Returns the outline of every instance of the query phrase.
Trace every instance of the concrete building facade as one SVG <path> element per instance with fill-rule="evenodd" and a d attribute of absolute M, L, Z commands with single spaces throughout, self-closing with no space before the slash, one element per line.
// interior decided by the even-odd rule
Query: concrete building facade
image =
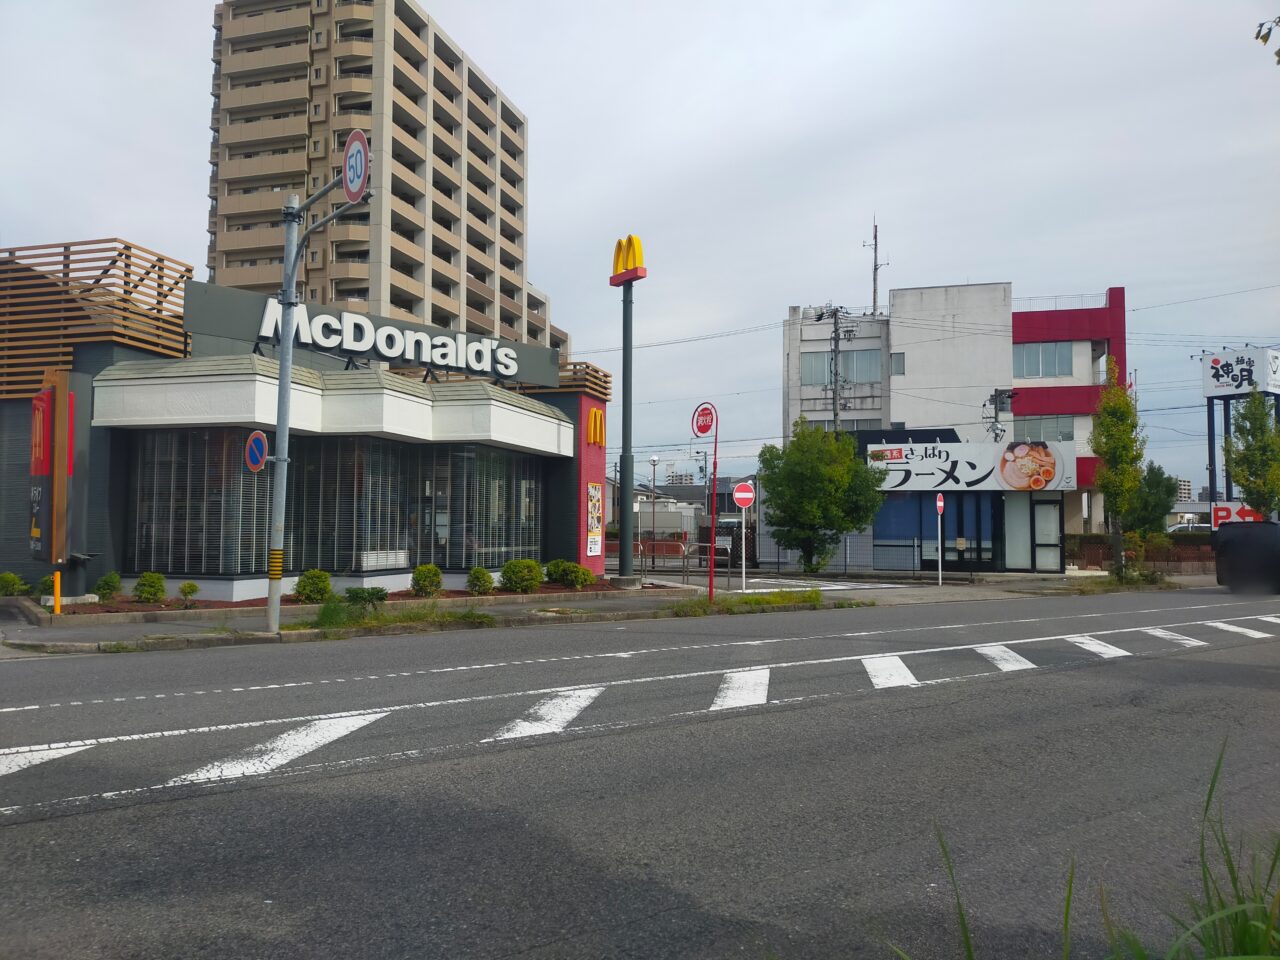
<path fill-rule="evenodd" d="M 526 274 L 526 119 L 512 102 L 418 5 L 407 0 L 223 0 L 214 11 L 208 271 L 210 282 L 272 295 L 282 277 L 280 211 L 288 193 L 308 195 L 337 176 L 346 139 L 352 129 L 365 130 L 370 139 L 372 202 L 314 236 L 299 273 L 303 301 L 568 351 L 568 336 L 550 323 L 548 297 L 530 283 Z M 346 202 L 336 190 L 308 214 L 312 222 Z"/>
<path fill-rule="evenodd" d="M 784 328 L 783 436 L 790 439 L 794 422 L 802 415 L 812 424 L 831 431 L 836 420 L 835 407 L 839 406 L 839 430 L 846 431 L 889 428 L 889 323 L 885 316 L 863 316 L 837 320 L 824 313 L 824 308 L 806 308 L 790 306 Z M 840 373 L 833 373 L 832 339 L 834 323 L 840 326 Z"/>

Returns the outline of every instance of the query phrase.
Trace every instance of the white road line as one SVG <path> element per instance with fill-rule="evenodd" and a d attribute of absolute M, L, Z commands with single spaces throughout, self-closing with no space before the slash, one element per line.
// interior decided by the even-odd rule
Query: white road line
<path fill-rule="evenodd" d="M 0 756 L 0 776 L 4 775 L 51 760 L 88 749 L 88 745 L 78 747 L 64 747 Z"/>
<path fill-rule="evenodd" d="M 1003 645 L 997 644 L 976 647 L 974 651 L 983 656 L 1002 671 L 1006 672 L 1019 670 L 1034 669 L 1036 665 L 1018 653 Z"/>
<path fill-rule="evenodd" d="M 213 780 L 223 780 L 267 773 L 382 718 L 384 713 L 315 721 L 254 746 L 236 756 L 204 766 L 189 774 L 167 781 L 166 786 Z"/>
<path fill-rule="evenodd" d="M 1158 638 L 1168 640 L 1186 647 L 1208 646 L 1204 641 L 1197 640 L 1162 628 L 1152 628 L 1142 628 L 1141 632 L 1145 633 Z"/>
<path fill-rule="evenodd" d="M 565 692 L 548 698 L 538 703 L 522 718 L 505 725 L 491 740 L 505 740 L 561 732 L 589 705 L 604 691 L 605 687 L 593 687 Z"/>
<path fill-rule="evenodd" d="M 1206 622 L 1204 625 L 1225 631 L 1241 634 L 1253 638 L 1268 638 L 1273 635 L 1264 632 L 1241 626 L 1237 624 L 1218 621 Z"/>
<path fill-rule="evenodd" d="M 758 705 L 767 702 L 770 676 L 770 670 L 766 668 L 726 673 L 710 708 L 712 710 L 720 710 L 738 707 Z"/>
<path fill-rule="evenodd" d="M 1072 644 L 1106 659 L 1131 656 L 1128 652 L 1124 650 L 1090 636 L 1073 636 L 1066 638 Z"/>
<path fill-rule="evenodd" d="M 630 656 L 777 644 L 783 643 L 885 636 L 923 631 L 919 626 L 862 631 L 717 642 L 638 649 L 623 652 Z M 620 658 L 620 652 L 594 653 L 432 668 L 349 679 L 387 679 L 597 659 Z M 930 631 L 939 631 L 1031 623 L 1169 612 L 1169 608 L 1152 608 L 1134 611 L 1102 612 L 1060 616 L 949 624 L 926 628 Z M 345 679 L 320 679 L 236 687 L 236 692 L 253 692 L 271 689 L 314 686 L 345 682 Z M 1194 610 L 1246 605 L 1257 601 L 1236 601 L 1227 603 L 1189 605 L 1173 608 L 1177 610 Z M 0 713 L 61 707 L 62 703 L 0 707 Z M 1069 634 L 1021 639 L 1005 643 L 1022 643 L 1066 638 Z M 1141 628 L 1124 627 L 1093 632 L 1098 635 L 1130 632 Z M 1202 625 L 1201 621 L 1184 621 L 1160 625 L 1172 627 Z M 191 695 L 226 694 L 228 690 L 192 690 Z M 1232 620 L 1267 619 L 1256 614 L 1225 619 Z M 155 694 L 132 699 L 143 700 L 163 696 Z M 126 702 L 129 698 L 116 696 L 111 702 Z M 56 659 L 65 660 L 79 655 L 65 655 Z M 24 658 L 2 663 L 29 662 Z M 956 647 L 947 649 L 967 649 L 971 647 Z"/>
<path fill-rule="evenodd" d="M 1280 617 L 1274 616 L 1259 616 L 1255 618 L 1257 619 L 1276 624 L 1280 624 Z"/>
<path fill-rule="evenodd" d="M 910 686 L 917 685 L 918 681 L 914 675 L 899 656 L 876 656 L 863 661 L 864 666 L 873 685 L 878 689 L 901 686 Z"/>

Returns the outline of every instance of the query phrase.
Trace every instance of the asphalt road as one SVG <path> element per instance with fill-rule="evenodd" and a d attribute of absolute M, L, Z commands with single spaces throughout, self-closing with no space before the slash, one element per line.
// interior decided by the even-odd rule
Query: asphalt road
<path fill-rule="evenodd" d="M 1096 888 L 1105 883 L 1115 915 L 1149 935 L 1168 930 L 1162 916 L 1193 883 L 1198 819 L 1218 747 L 1230 740 L 1221 797 L 1233 827 L 1260 832 L 1280 825 L 1280 600 L 1201 591 L 933 604 L 775 615 L 574 625 L 156 654 L 0 660 L 0 874 L 5 882 L 0 957 L 890 957 L 890 940 L 919 957 L 958 956 L 952 904 L 933 830 L 946 832 L 982 957 L 1056 953 L 1067 866 L 1077 860 L 1076 957 L 1102 955 Z"/>

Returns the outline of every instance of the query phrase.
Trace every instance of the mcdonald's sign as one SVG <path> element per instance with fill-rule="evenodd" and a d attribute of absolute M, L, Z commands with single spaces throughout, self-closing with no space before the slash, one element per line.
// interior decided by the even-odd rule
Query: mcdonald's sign
<path fill-rule="evenodd" d="M 586 432 L 586 445 L 597 445 L 604 449 L 606 444 L 605 435 L 605 413 L 603 409 L 597 408 L 591 408 L 588 413 Z"/>
<path fill-rule="evenodd" d="M 616 242 L 613 259 L 613 273 L 610 278 L 610 285 L 615 286 L 646 277 L 647 271 L 644 265 L 643 249 L 640 238 L 634 235 L 629 235 L 624 239 L 620 239 Z"/>

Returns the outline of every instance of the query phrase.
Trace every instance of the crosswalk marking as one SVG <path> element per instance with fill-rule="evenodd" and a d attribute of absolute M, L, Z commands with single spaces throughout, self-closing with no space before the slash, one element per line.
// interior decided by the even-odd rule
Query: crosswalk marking
<path fill-rule="evenodd" d="M 1154 627 L 1150 628 L 1143 628 L 1142 632 L 1155 637 L 1168 640 L 1183 646 L 1190 647 L 1207 646 L 1208 644 L 1203 641 L 1198 640 L 1161 628 Z"/>
<path fill-rule="evenodd" d="M 76 753 L 89 748 L 88 746 L 74 746 L 40 750 L 31 752 L 5 755 L 0 755 L 0 776 L 4 775 L 57 758 Z"/>
<path fill-rule="evenodd" d="M 561 732 L 589 705 L 606 689 L 601 686 L 568 691 L 546 698 L 538 703 L 522 718 L 504 726 L 491 740 L 505 740 Z"/>
<path fill-rule="evenodd" d="M 1280 624 L 1280 617 L 1276 616 L 1260 616 L 1255 619 L 1257 619 L 1276 624 Z"/>
<path fill-rule="evenodd" d="M 1070 643 L 1104 658 L 1114 658 L 1131 656 L 1128 652 L 1124 650 L 1090 636 L 1081 636 L 1067 637 Z"/>
<path fill-rule="evenodd" d="M 877 689 L 918 684 L 917 679 L 899 656 L 878 656 L 863 660 L 863 664 L 873 684 Z"/>
<path fill-rule="evenodd" d="M 386 712 L 315 721 L 277 736 L 230 758 L 207 765 L 191 773 L 167 781 L 167 786 L 213 780 L 230 779 L 269 772 L 371 723 L 384 717 Z"/>
<path fill-rule="evenodd" d="M 1034 669 L 1036 665 L 1018 653 L 1003 645 L 995 644 L 975 648 L 975 651 L 987 659 L 1001 670 L 1006 672 L 1029 669 Z"/>
<path fill-rule="evenodd" d="M 1253 638 L 1270 638 L 1271 634 L 1238 625 L 1238 624 L 1214 621 L 1215 622 L 1208 622 L 1204 625 L 1225 631 L 1237 633 Z"/>
<path fill-rule="evenodd" d="M 726 674 L 709 709 L 716 710 L 763 704 L 767 702 L 770 677 L 770 669 L 756 669 Z"/>

